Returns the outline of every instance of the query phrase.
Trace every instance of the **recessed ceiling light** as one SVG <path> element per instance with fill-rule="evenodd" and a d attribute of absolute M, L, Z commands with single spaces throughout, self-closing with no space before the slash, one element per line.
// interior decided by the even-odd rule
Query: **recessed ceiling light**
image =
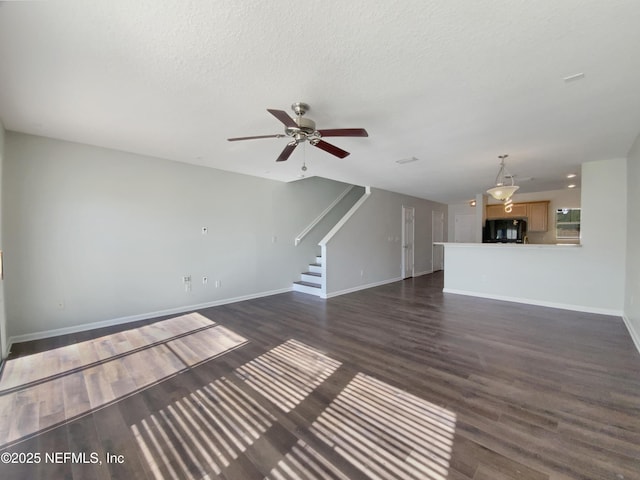
<path fill-rule="evenodd" d="M 400 164 L 404 164 L 414 162 L 420 160 L 414 156 L 413 156 L 409 158 L 399 159 L 401 160 L 396 160 L 396 163 Z"/>
<path fill-rule="evenodd" d="M 581 72 L 563 78 L 564 81 L 566 82 L 570 82 L 580 80 L 584 78 L 585 76 L 586 75 L 582 72 Z"/>
<path fill-rule="evenodd" d="M 572 184 L 568 185 L 568 188 L 575 188 L 576 186 L 575 184 Z"/>
<path fill-rule="evenodd" d="M 577 177 L 576 176 L 576 174 L 572 173 L 570 174 L 569 174 L 565 177 L 569 179 Z"/>

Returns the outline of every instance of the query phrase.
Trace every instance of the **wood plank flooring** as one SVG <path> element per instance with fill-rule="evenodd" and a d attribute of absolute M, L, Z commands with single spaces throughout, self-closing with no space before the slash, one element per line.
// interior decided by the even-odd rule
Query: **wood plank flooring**
<path fill-rule="evenodd" d="M 271 479 L 336 479 L 491 480 L 514 479 L 549 480 L 640 480 L 640 357 L 620 318 L 443 294 L 441 272 L 326 300 L 296 292 L 206 309 L 185 317 L 159 319 L 16 345 L 0 379 L 0 453 L 23 463 L 0 462 L 1 479 Z"/>
<path fill-rule="evenodd" d="M 118 400 L 243 344 L 246 339 L 196 313 L 192 313 L 130 330 L 9 360 L 0 379 L 0 418 L 5 426 L 0 430 L 0 445 L 8 444 L 53 426 L 64 420 L 70 420 Z"/>

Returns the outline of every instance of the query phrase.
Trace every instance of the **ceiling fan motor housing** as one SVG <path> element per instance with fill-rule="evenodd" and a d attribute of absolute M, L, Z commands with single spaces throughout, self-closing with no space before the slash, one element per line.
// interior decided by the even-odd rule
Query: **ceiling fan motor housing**
<path fill-rule="evenodd" d="M 296 127 L 285 127 L 285 133 L 286 135 L 294 138 L 299 141 L 307 140 L 312 141 L 315 136 L 320 137 L 316 130 L 316 126 L 314 121 L 310 119 L 302 117 L 298 117 L 294 119 L 294 120 L 298 126 Z"/>

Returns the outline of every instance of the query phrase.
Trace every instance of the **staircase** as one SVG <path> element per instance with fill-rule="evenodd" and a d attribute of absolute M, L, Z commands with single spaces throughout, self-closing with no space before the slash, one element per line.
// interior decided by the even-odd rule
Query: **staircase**
<path fill-rule="evenodd" d="M 295 237 L 294 242 L 295 246 L 302 245 L 307 236 L 306 249 L 311 244 L 322 246 L 320 242 L 335 230 L 340 228 L 341 224 L 349 218 L 351 212 L 370 195 L 368 188 L 350 185 L 321 213 Z M 308 270 L 301 274 L 299 281 L 293 282 L 292 290 L 322 297 L 326 291 L 326 278 L 322 278 L 326 273 L 326 265 L 322 256 L 316 256 L 316 262 L 309 264 Z M 309 248 L 310 254 L 313 254 L 314 248 Z"/>
<path fill-rule="evenodd" d="M 301 274 L 301 280 L 293 283 L 293 290 L 296 291 L 314 295 L 321 296 L 322 282 L 322 256 L 316 256 L 316 262 L 309 265 L 309 270 Z"/>

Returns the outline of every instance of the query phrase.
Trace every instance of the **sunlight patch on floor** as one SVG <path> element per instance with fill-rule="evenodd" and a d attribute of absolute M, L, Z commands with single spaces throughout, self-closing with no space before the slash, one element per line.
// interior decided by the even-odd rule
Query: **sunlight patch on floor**
<path fill-rule="evenodd" d="M 125 337 L 139 340 L 135 350 L 70 371 L 66 369 L 64 362 L 57 364 L 61 371 L 47 370 L 48 377 L 21 386 L 11 382 L 12 388 L 0 394 L 0 445 L 5 445 L 85 414 L 140 391 L 196 365 L 226 353 L 246 343 L 245 338 L 196 314 L 191 314 L 187 324 L 184 317 L 179 317 L 171 329 L 174 334 L 170 336 L 166 329 L 141 327 L 143 332 L 135 333 L 131 330 L 123 333 Z M 11 378 L 37 378 L 30 370 L 34 367 L 34 363 L 22 362 L 19 367 L 29 370 L 24 374 L 17 368 L 13 368 Z M 194 333 L 184 332 L 188 323 L 197 329 Z M 143 337 L 153 346 L 139 348 Z M 117 348 L 124 352 L 133 345 L 129 341 L 126 346 L 121 345 Z M 108 341 L 104 337 L 95 340 L 97 345 Z M 83 359 L 71 359 L 72 364 L 82 364 Z M 207 321 L 208 328 L 199 328 L 203 319 Z M 65 347 L 63 355 L 68 358 L 70 350 Z M 55 357 L 55 349 L 50 351 L 48 357 Z M 158 344 L 157 338 L 164 338 Z M 182 333 L 176 335 L 179 329 Z"/>
<path fill-rule="evenodd" d="M 248 384 L 285 412 L 290 412 L 339 367 L 341 363 L 332 359 L 323 353 L 301 342 L 291 339 L 236 369 L 235 373 Z"/>
<path fill-rule="evenodd" d="M 223 377 L 195 391 L 131 426 L 132 431 L 144 458 L 156 479 L 172 478 L 176 479 L 189 478 L 202 478 L 211 473 L 218 474 L 260 437 L 276 421 L 273 416 L 230 381 Z"/>
<path fill-rule="evenodd" d="M 8 360 L 3 370 L 0 380 L 0 391 L 5 390 L 86 366 L 98 362 L 107 360 L 111 357 L 127 353 L 140 348 L 200 329 L 212 326 L 216 323 L 197 313 L 191 313 L 108 335 L 94 339 L 68 345 L 45 351 Z"/>
<path fill-rule="evenodd" d="M 446 480 L 449 468 L 456 423 L 456 414 L 364 374 L 358 373 L 313 424 L 311 430 L 329 446 L 369 477 L 375 479 L 391 478 L 423 480 Z"/>

